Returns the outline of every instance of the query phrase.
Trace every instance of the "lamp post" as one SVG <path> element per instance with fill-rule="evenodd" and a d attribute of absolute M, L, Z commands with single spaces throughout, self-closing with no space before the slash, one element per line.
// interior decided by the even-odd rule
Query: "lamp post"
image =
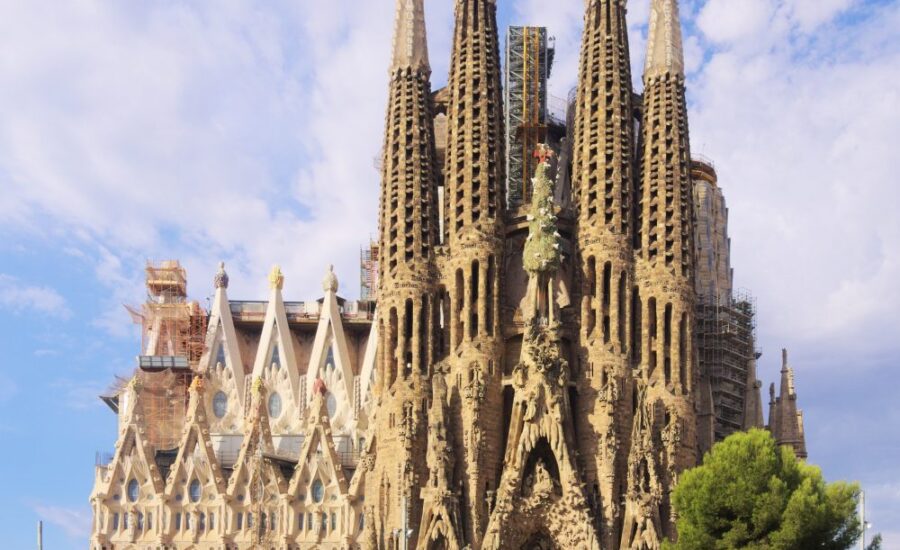
<path fill-rule="evenodd" d="M 866 531 L 873 526 L 866 519 L 865 491 L 861 491 L 860 506 L 860 514 L 862 534 L 860 541 L 861 544 L 860 547 L 861 550 L 866 550 Z"/>

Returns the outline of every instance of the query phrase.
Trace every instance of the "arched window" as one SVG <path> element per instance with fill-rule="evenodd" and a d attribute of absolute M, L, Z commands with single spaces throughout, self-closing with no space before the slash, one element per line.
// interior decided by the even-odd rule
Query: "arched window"
<path fill-rule="evenodd" d="M 198 479 L 191 480 L 189 487 L 189 498 L 191 502 L 196 503 L 200 500 L 202 493 L 202 488 L 200 483 Z"/>
<path fill-rule="evenodd" d="M 333 419 L 336 413 L 337 409 L 337 401 L 334 395 L 329 391 L 326 397 L 326 408 L 330 419 Z"/>
<path fill-rule="evenodd" d="M 213 410 L 215 418 L 223 418 L 227 412 L 228 404 L 228 399 L 226 394 L 222 391 L 218 391 L 213 398 Z"/>
<path fill-rule="evenodd" d="M 311 488 L 311 492 L 312 498 L 315 503 L 321 503 L 324 498 L 324 486 L 321 480 L 317 478 L 313 482 Z"/>
<path fill-rule="evenodd" d="M 277 392 L 272 394 L 269 398 L 268 403 L 268 408 L 269 416 L 274 419 L 279 418 L 282 412 L 282 401 L 280 396 Z"/>
<path fill-rule="evenodd" d="M 137 501 L 140 495 L 140 487 L 139 482 L 135 479 L 131 479 L 128 483 L 126 492 L 128 500 L 133 503 Z"/>

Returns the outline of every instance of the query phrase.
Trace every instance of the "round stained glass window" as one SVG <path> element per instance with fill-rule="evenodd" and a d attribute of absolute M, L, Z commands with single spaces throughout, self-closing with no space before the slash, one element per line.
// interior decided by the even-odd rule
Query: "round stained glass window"
<path fill-rule="evenodd" d="M 269 416 L 273 418 L 279 418 L 281 414 L 282 410 L 282 401 L 280 396 L 278 393 L 274 393 L 269 397 L 268 404 L 268 408 Z"/>
<path fill-rule="evenodd" d="M 200 500 L 202 493 L 202 489 L 199 480 L 193 479 L 189 486 L 189 497 L 191 502 L 196 503 Z"/>
<path fill-rule="evenodd" d="M 311 492 L 312 498 L 315 503 L 321 503 L 324 498 L 324 485 L 320 479 L 315 479 L 312 484 L 311 488 Z"/>
<path fill-rule="evenodd" d="M 224 392 L 220 391 L 214 395 L 213 402 L 213 410 L 215 417 L 219 418 L 223 418 L 227 412 L 228 404 L 228 400 L 227 396 Z"/>
<path fill-rule="evenodd" d="M 128 484 L 126 493 L 129 501 L 133 503 L 137 501 L 139 497 L 140 493 L 140 487 L 138 481 L 135 479 L 131 479 Z"/>

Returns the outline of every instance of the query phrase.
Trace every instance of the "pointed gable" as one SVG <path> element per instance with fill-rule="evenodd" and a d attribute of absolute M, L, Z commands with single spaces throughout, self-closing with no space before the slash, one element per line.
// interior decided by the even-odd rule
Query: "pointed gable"
<path fill-rule="evenodd" d="M 228 495 L 242 495 L 250 502 L 261 499 L 260 490 L 270 496 L 274 494 L 284 494 L 287 489 L 287 483 L 281 472 L 269 461 L 265 459 L 265 455 L 274 456 L 274 448 L 269 419 L 267 401 L 268 393 L 261 378 L 255 378 L 251 392 L 251 401 L 247 432 L 244 437 L 234 471 L 228 483 Z"/>
<path fill-rule="evenodd" d="M 209 321 L 205 345 L 205 351 L 199 366 L 200 371 L 208 373 L 210 389 L 210 400 L 220 390 L 227 396 L 224 416 L 228 415 L 237 425 L 244 410 L 246 375 L 240 353 L 239 341 L 235 328 L 227 293 L 229 279 L 225 269 L 224 263 L 220 263 L 215 279 L 216 290 Z M 209 400 L 205 399 L 210 406 Z"/>
<path fill-rule="evenodd" d="M 323 281 L 324 297 L 318 326 L 306 375 L 307 379 L 305 401 L 311 403 L 314 393 L 312 381 L 321 378 L 328 381 L 329 385 L 336 394 L 341 394 L 352 407 L 354 398 L 353 381 L 355 377 L 343 327 L 340 308 L 337 300 L 338 282 L 331 266 Z M 334 373 L 325 372 L 329 360 L 333 360 Z M 337 392 L 335 381 L 341 386 Z"/>
<path fill-rule="evenodd" d="M 124 413 L 125 417 L 121 434 L 114 457 L 108 468 L 109 474 L 106 485 L 100 490 L 101 498 L 116 498 L 116 494 L 123 502 L 127 498 L 126 489 L 131 480 L 137 480 L 141 495 L 148 491 L 155 495 L 163 494 L 164 483 L 150 446 L 146 441 L 144 427 L 145 419 L 140 397 L 140 387 L 138 378 L 134 377 L 126 389 L 124 402 L 128 408 Z"/>
<path fill-rule="evenodd" d="M 254 379 L 263 375 L 264 369 L 277 365 L 277 368 L 284 370 L 290 383 L 291 392 L 295 400 L 299 395 L 299 377 L 296 360 L 282 295 L 282 291 L 284 278 L 278 266 L 274 266 L 270 276 L 271 293 L 253 371 Z"/>
<path fill-rule="evenodd" d="M 188 415 L 189 420 L 174 463 L 171 468 L 166 485 L 166 495 L 172 497 L 179 491 L 184 494 L 192 480 L 198 480 L 203 487 L 213 488 L 216 495 L 224 495 L 226 488 L 225 479 L 213 450 L 213 446 L 209 434 L 209 425 L 206 411 L 205 396 L 205 389 L 202 379 L 197 377 L 191 385 Z"/>
<path fill-rule="evenodd" d="M 289 491 L 293 496 L 309 494 L 312 502 L 316 502 L 313 486 L 317 480 L 322 483 L 322 496 L 325 500 L 331 495 L 347 495 L 348 484 L 343 473 L 341 459 L 335 447 L 331 429 L 330 416 L 327 409 L 326 400 L 327 389 L 321 379 L 314 383 L 314 395 L 310 407 L 310 413 L 306 420 L 305 438 L 300 454 L 296 470 L 291 482 Z"/>

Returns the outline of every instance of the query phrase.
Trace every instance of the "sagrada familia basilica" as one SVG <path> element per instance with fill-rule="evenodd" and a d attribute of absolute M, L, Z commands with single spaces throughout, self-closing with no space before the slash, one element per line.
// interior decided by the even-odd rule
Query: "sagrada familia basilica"
<path fill-rule="evenodd" d="M 457 0 L 450 72 L 447 88 L 432 92 L 423 0 L 398 0 L 383 153 L 376 284 L 359 302 L 344 300 L 335 273 L 326 271 L 319 301 L 289 302 L 283 299 L 284 275 L 273 267 L 267 301 L 233 301 L 228 296 L 229 277 L 223 264 L 214 278 L 215 294 L 208 310 L 187 299 L 185 270 L 175 261 L 147 266 L 148 302 L 131 312 L 144 331 L 137 370 L 102 398 L 119 416 L 115 453 L 98 459 L 92 501 L 92 550 L 135 549 L 590 549 L 655 549 L 676 536 L 671 495 L 682 471 L 696 465 L 713 442 L 736 430 L 764 426 L 752 326 L 752 304 L 732 292 L 726 228 L 727 214 L 712 163 L 691 158 L 678 0 L 648 0 L 652 9 L 642 95 L 633 90 L 624 0 L 586 0 L 578 87 L 568 102 L 568 116 L 554 122 L 546 111 L 545 83 L 551 62 L 545 31 L 534 27 L 509 30 L 506 69 L 524 68 L 521 79 L 502 79 L 495 0 Z M 785 353 L 780 396 L 771 395 L 769 429 L 805 457 L 802 417 Z"/>

